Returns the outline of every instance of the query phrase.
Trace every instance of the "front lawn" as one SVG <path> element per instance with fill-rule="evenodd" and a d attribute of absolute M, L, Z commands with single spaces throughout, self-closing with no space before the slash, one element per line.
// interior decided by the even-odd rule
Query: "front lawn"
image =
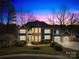
<path fill-rule="evenodd" d="M 4 48 L 0 49 L 0 55 L 4 55 L 13 54 L 42 54 L 55 55 L 60 55 L 64 56 L 73 57 L 74 56 L 75 58 L 75 56 L 79 58 L 79 51 L 76 51 L 68 48 L 64 48 L 63 51 L 59 52 L 54 49 L 53 47 L 47 46 L 40 46 L 37 48 L 33 46 L 29 46 L 31 47 L 28 46 L 26 47 L 18 47 Z"/>
<path fill-rule="evenodd" d="M 0 55 L 13 54 L 25 53 L 28 54 L 26 53 L 30 54 L 28 53 L 33 54 L 46 54 L 55 55 L 60 54 L 61 55 L 63 53 L 55 51 L 52 47 L 48 46 L 40 46 L 39 49 L 35 49 L 32 47 L 27 47 L 29 46 L 25 47 L 18 47 L 6 48 L 0 49 Z"/>

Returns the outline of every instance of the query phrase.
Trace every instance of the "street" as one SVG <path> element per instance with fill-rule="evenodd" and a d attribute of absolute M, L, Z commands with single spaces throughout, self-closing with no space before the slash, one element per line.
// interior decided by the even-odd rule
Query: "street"
<path fill-rule="evenodd" d="M 72 59 L 65 56 L 52 55 L 39 54 L 16 54 L 12 55 L 8 55 L 0 56 L 0 59 Z"/>
<path fill-rule="evenodd" d="M 59 58 L 54 58 L 48 57 L 44 57 L 32 56 L 20 56 L 16 57 L 13 57 L 1 58 L 0 59 L 61 59 Z"/>

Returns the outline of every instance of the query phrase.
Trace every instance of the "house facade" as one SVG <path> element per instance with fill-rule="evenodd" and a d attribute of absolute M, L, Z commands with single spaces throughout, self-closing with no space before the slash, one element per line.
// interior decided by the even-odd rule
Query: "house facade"
<path fill-rule="evenodd" d="M 31 26 L 31 29 L 30 26 L 26 26 L 24 25 L 19 28 L 19 37 L 18 35 L 20 41 L 21 40 L 26 40 L 28 42 L 41 42 L 43 40 L 52 40 L 52 29 L 53 31 L 52 27 L 50 27 L 46 24 L 43 26 L 42 26 L 38 24 L 37 25 L 35 24 Z M 37 21 L 36 23 L 38 23 Z M 47 26 L 47 27 L 46 28 L 46 26 Z"/>
<path fill-rule="evenodd" d="M 55 26 L 49 25 L 43 22 L 34 21 L 36 22 L 32 22 L 28 23 L 25 25 L 19 27 L 18 39 L 20 40 L 24 40 L 30 43 L 32 42 L 36 42 L 47 41 L 51 41 L 52 42 L 53 41 L 58 42 L 65 41 L 69 41 L 70 39 L 70 33 L 66 30 L 61 30 L 59 26 Z"/>

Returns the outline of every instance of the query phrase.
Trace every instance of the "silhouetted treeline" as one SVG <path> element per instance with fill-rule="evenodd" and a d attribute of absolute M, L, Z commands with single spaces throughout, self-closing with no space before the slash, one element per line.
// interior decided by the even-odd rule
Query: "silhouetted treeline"
<path fill-rule="evenodd" d="M 17 31 L 17 26 L 14 24 L 10 24 L 4 25 L 6 24 L 0 24 L 0 35 L 5 34 L 11 34 L 16 35 Z"/>
<path fill-rule="evenodd" d="M 4 21 L 3 17 L 3 13 L 6 12 L 7 12 L 7 15 L 6 14 L 7 18 L 7 24 L 12 24 L 13 20 L 14 20 L 15 12 L 15 8 L 11 1 L 12 0 L 0 0 L 0 23 L 5 23 L 2 21 Z M 6 8 L 8 9 L 8 13 L 6 10 L 5 7 Z M 5 11 L 3 11 L 4 9 L 5 9 Z"/>

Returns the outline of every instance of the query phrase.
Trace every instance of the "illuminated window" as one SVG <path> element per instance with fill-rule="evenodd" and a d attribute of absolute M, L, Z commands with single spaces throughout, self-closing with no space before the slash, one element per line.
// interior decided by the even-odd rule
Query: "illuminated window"
<path fill-rule="evenodd" d="M 51 30 L 50 29 L 46 29 L 45 28 L 44 33 L 51 33 Z"/>
<path fill-rule="evenodd" d="M 45 34 L 44 39 L 51 39 L 50 36 L 51 35 L 46 35 Z"/>
<path fill-rule="evenodd" d="M 34 28 L 32 28 L 32 33 L 34 33 Z"/>
<path fill-rule="evenodd" d="M 39 36 L 35 36 L 35 42 L 38 42 L 39 40 Z"/>
<path fill-rule="evenodd" d="M 59 34 L 59 32 L 60 31 L 56 30 L 56 34 Z"/>
<path fill-rule="evenodd" d="M 29 41 L 32 41 L 32 38 L 31 37 L 33 36 L 29 35 L 28 36 Z"/>
<path fill-rule="evenodd" d="M 38 33 L 39 28 L 35 28 L 35 33 Z"/>
<path fill-rule="evenodd" d="M 41 28 L 32 28 L 32 33 L 41 33 Z"/>
<path fill-rule="evenodd" d="M 26 33 L 26 30 L 24 29 L 20 29 L 20 33 Z"/>
<path fill-rule="evenodd" d="M 41 41 L 41 35 L 39 35 L 39 41 Z"/>
<path fill-rule="evenodd" d="M 34 36 L 32 34 L 32 41 L 34 41 Z"/>
<path fill-rule="evenodd" d="M 41 28 L 39 28 L 39 33 L 41 33 Z"/>
<path fill-rule="evenodd" d="M 21 35 L 20 38 L 20 40 L 26 40 L 26 36 L 25 35 Z"/>

